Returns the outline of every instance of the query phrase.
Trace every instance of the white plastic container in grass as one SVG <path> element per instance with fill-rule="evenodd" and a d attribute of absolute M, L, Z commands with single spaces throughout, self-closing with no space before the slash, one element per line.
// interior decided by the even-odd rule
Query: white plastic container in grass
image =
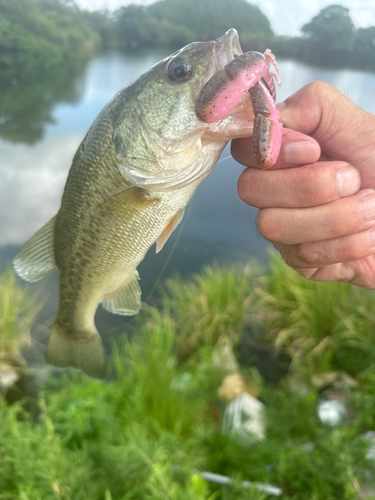
<path fill-rule="evenodd" d="M 321 422 L 325 425 L 329 426 L 334 427 L 340 424 L 347 418 L 348 414 L 344 404 L 337 400 L 333 399 L 333 400 L 320 401 L 317 410 L 318 416 Z"/>
<path fill-rule="evenodd" d="M 265 439 L 265 424 L 264 413 L 265 405 L 249 394 L 244 392 L 237 397 L 228 404 L 225 411 L 222 428 L 223 432 L 237 435 L 245 445 L 250 446 Z"/>

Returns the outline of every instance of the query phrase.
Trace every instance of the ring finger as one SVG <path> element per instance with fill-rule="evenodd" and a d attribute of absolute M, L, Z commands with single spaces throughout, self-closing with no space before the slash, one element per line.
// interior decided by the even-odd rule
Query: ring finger
<path fill-rule="evenodd" d="M 257 217 L 260 234 L 274 244 L 291 245 L 331 239 L 358 233 L 374 226 L 375 222 L 375 190 L 365 189 L 350 197 L 340 199 L 327 204 L 309 208 L 271 208 L 259 209 Z"/>

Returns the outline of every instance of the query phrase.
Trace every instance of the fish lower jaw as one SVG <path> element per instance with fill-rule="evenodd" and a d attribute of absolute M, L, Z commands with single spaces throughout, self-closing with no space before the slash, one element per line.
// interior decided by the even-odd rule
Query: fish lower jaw
<path fill-rule="evenodd" d="M 202 141 L 221 141 L 219 140 L 228 141 L 237 138 L 251 136 L 253 132 L 254 112 L 248 91 L 241 100 L 231 112 L 224 118 L 216 122 L 206 124 L 206 129 L 202 139 Z"/>
<path fill-rule="evenodd" d="M 213 140 L 218 141 L 230 141 L 230 140 L 242 137 L 252 136 L 254 128 L 252 118 L 250 119 L 240 112 L 239 114 L 231 114 L 221 121 L 211 124 L 204 136 L 202 142 L 206 141 L 209 142 Z"/>

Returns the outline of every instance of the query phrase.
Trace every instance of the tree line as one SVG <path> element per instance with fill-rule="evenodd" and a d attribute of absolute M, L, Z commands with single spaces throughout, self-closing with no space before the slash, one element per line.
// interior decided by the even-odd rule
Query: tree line
<path fill-rule="evenodd" d="M 282 37 L 274 35 L 269 21 L 259 8 L 243 0 L 176 0 L 159 0 L 149 6 L 131 5 L 123 7 L 112 13 L 107 11 L 91 12 L 80 10 L 73 0 L 0 0 L 0 81 L 23 80 L 31 81 L 43 72 L 92 56 L 100 47 L 127 50 L 151 47 L 165 47 L 176 49 L 192 41 L 213 39 L 219 37 L 232 26 L 238 30 L 243 50 L 263 50 L 269 45 L 278 57 L 289 57 L 319 65 L 359 67 L 375 69 L 375 27 L 355 28 L 348 9 L 340 5 L 332 5 L 325 8 L 302 28 L 303 37 Z"/>
<path fill-rule="evenodd" d="M 232 26 L 238 30 L 243 51 L 253 50 L 264 51 L 269 46 L 278 58 L 290 58 L 312 64 L 334 67 L 347 67 L 375 70 L 375 27 L 355 28 L 348 9 L 340 5 L 332 5 L 324 9 L 302 28 L 302 37 L 283 37 L 275 35 L 267 18 L 259 8 L 243 0 L 159 0 L 149 6 L 129 5 L 114 12 L 91 12 L 80 10 L 73 0 L 0 0 L 0 136 L 10 141 L 35 142 L 42 137 L 45 123 L 52 120 L 51 111 L 57 101 L 74 101 L 77 97 L 76 78 L 84 68 L 84 61 L 101 50 L 114 49 L 128 51 L 157 47 L 165 49 L 165 53 L 172 52 L 190 42 L 214 39 L 222 35 Z"/>
<path fill-rule="evenodd" d="M 361 69 L 369 69 L 375 72 L 375 27 L 361 28 L 356 28 L 351 18 L 349 9 L 340 5 L 332 5 L 323 9 L 308 23 L 302 27 L 303 36 L 294 38 L 279 37 L 274 50 L 277 55 L 295 59 L 320 66 L 337 67 L 347 67 Z"/>
<path fill-rule="evenodd" d="M 95 53 L 100 44 L 100 35 L 91 29 L 84 13 L 80 11 L 72 0 L 0 0 L 0 84 L 5 81 L 12 81 L 16 83 L 37 79 L 41 72 L 47 72 L 90 56 Z"/>
<path fill-rule="evenodd" d="M 340 5 L 331 5 L 323 9 L 308 23 L 302 27 L 302 36 L 298 37 L 276 36 L 272 30 L 268 19 L 257 6 L 252 5 L 245 0 L 188 0 L 160 0 L 146 7 L 134 5 L 123 7 L 112 14 L 105 12 L 86 13 L 93 29 L 101 34 L 101 38 L 105 46 L 129 50 L 145 47 L 170 47 L 176 49 L 192 41 L 214 39 L 222 35 L 227 29 L 234 27 L 238 30 L 243 50 L 253 50 L 264 51 L 269 45 L 277 57 L 290 58 L 320 66 L 361 68 L 375 70 L 375 27 L 356 28 L 351 18 L 349 9 Z"/>
<path fill-rule="evenodd" d="M 51 114 L 56 101 L 73 102 L 77 97 L 75 82 L 78 74 L 82 69 L 82 62 L 97 52 L 102 42 L 100 34 L 91 28 L 84 13 L 70 0 L 0 0 L 0 136 L 8 141 L 15 142 L 36 143 L 43 135 L 45 123 L 54 121 Z"/>

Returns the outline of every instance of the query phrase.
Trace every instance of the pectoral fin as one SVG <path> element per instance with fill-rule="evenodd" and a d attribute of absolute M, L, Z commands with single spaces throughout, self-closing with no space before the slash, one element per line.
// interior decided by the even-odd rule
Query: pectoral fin
<path fill-rule="evenodd" d="M 144 195 L 144 189 L 133 187 L 109 199 L 101 206 L 102 214 L 107 215 L 111 217 L 115 216 L 119 217 L 137 215 L 157 200 L 149 200 Z"/>
<path fill-rule="evenodd" d="M 110 312 L 123 315 L 133 315 L 139 312 L 141 308 L 141 290 L 138 282 L 139 278 L 138 272 L 136 270 L 135 272 L 122 288 L 114 293 L 104 298 L 102 302 L 103 307 Z"/>
<path fill-rule="evenodd" d="M 170 221 L 164 230 L 161 234 L 156 241 L 156 253 L 160 252 L 171 235 L 183 218 L 185 209 L 180 209 Z"/>
<path fill-rule="evenodd" d="M 13 263 L 16 273 L 25 280 L 32 282 L 37 281 L 49 275 L 57 269 L 54 253 L 54 240 L 55 216 L 44 226 L 29 240 L 25 243 L 15 258 Z"/>

